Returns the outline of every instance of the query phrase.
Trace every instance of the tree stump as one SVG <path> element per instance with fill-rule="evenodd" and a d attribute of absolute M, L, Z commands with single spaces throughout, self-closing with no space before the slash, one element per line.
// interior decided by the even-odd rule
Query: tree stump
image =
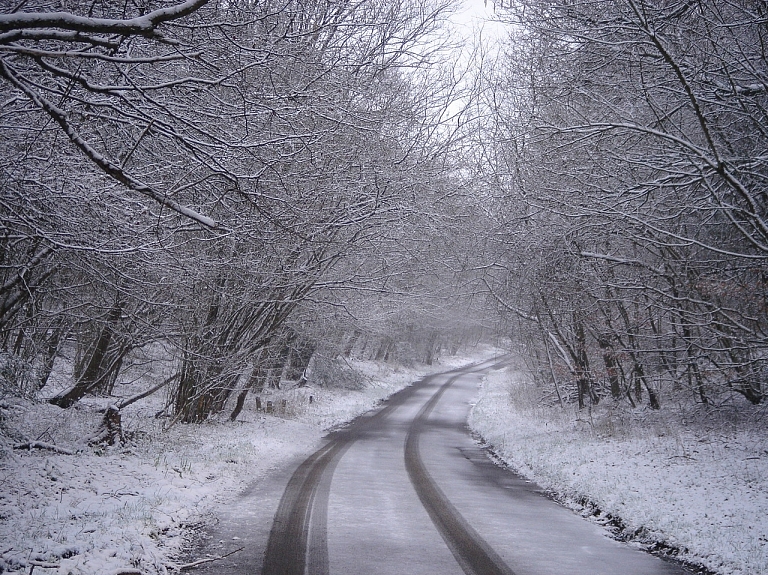
<path fill-rule="evenodd" d="M 122 444 L 124 440 L 121 423 L 121 413 L 118 407 L 113 404 L 106 408 L 99 430 L 99 433 L 88 442 L 94 444 L 106 443 L 108 445 Z"/>

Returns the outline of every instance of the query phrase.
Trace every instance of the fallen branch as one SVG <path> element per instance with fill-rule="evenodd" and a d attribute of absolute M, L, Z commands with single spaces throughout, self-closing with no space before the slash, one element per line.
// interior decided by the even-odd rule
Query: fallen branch
<path fill-rule="evenodd" d="M 177 571 L 181 571 L 193 568 L 203 564 L 221 560 L 234 554 L 245 549 L 242 547 L 223 555 L 209 558 L 201 559 L 194 561 L 190 563 L 179 565 L 166 565 L 166 568 Z"/>
<path fill-rule="evenodd" d="M 73 455 L 76 453 L 74 451 L 51 444 L 46 443 L 37 441 L 31 441 L 29 442 L 21 443 L 13 446 L 13 449 L 25 449 L 29 450 L 36 449 L 43 449 L 66 455 Z"/>
<path fill-rule="evenodd" d="M 122 409 L 141 399 L 142 399 L 152 394 L 171 382 L 178 378 L 181 375 L 177 373 L 158 384 L 145 391 L 125 399 L 118 403 L 117 408 Z"/>

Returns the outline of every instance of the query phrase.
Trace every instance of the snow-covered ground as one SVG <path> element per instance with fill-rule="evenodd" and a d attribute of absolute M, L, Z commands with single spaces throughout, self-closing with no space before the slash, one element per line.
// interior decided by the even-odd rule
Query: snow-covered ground
<path fill-rule="evenodd" d="M 347 422 L 375 406 L 379 401 L 430 372 L 446 370 L 489 355 L 488 349 L 441 360 L 439 364 L 408 369 L 369 362 L 353 362 L 353 367 L 361 374 L 359 390 L 300 387 L 261 395 L 263 405 L 271 401 L 275 414 L 256 411 L 251 401 L 236 422 L 218 422 L 200 425 L 176 425 L 165 431 L 168 420 L 153 417 L 162 406 L 162 395 L 152 396 L 123 410 L 123 427 L 130 439 L 124 447 L 90 448 L 84 439 L 93 436 L 101 418 L 97 410 L 105 401 L 88 400 L 66 411 L 44 403 L 9 398 L 0 403 L 0 573 L 34 573 L 65 575 L 141 575 L 174 573 L 179 565 L 179 556 L 193 532 L 213 519 L 218 507 L 232 499 L 250 483 L 299 454 L 311 452 L 330 428 Z M 20 450 L 12 447 L 31 440 L 77 452 L 73 456 L 44 449 Z"/>
<path fill-rule="evenodd" d="M 125 409 L 123 427 L 131 436 L 125 447 L 88 448 L 83 439 L 92 436 L 99 421 L 98 402 L 87 402 L 68 410 L 22 400 L 6 400 L 0 415 L 0 572 L 69 575 L 165 574 L 177 572 L 180 554 L 196 529 L 213 521 L 218 509 L 254 481 L 298 455 L 311 453 L 328 429 L 348 421 L 430 371 L 446 370 L 494 354 L 487 347 L 472 354 L 442 360 L 438 366 L 409 369 L 372 363 L 354 363 L 366 383 L 357 390 L 310 388 L 290 389 L 263 396 L 261 402 L 271 401 L 277 413 L 265 415 L 248 404 L 238 421 L 162 428 L 168 421 L 153 418 L 163 398 L 152 396 Z M 666 406 L 659 412 L 619 409 L 602 404 L 590 413 L 542 406 L 523 372 L 511 369 L 489 373 L 471 417 L 471 424 L 511 466 L 558 495 L 567 504 L 603 523 L 622 521 L 622 534 L 642 543 L 661 542 L 681 550 L 680 557 L 726 575 L 767 575 L 768 563 L 768 422 L 764 410 L 722 408 L 705 414 Z M 13 445 L 30 439 L 78 451 L 74 456 L 37 448 L 31 451 L 13 449 Z"/>
<path fill-rule="evenodd" d="M 617 535 L 651 547 L 660 544 L 679 550 L 678 558 L 725 575 L 768 575 L 768 415 L 765 408 L 722 406 L 705 410 L 666 405 L 660 411 L 620 409 L 606 401 L 589 411 L 540 405 L 538 392 L 522 370 L 509 368 L 488 374 L 470 418 L 470 425 L 509 466 L 548 490 L 566 504 L 594 520 L 618 526 Z"/>

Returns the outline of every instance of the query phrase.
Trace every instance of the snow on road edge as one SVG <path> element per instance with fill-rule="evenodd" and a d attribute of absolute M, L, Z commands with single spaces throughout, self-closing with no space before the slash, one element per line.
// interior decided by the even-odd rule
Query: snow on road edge
<path fill-rule="evenodd" d="M 523 371 L 509 368 L 488 374 L 469 419 L 470 428 L 484 439 L 505 463 L 556 496 L 571 507 L 602 522 L 621 522 L 620 536 L 649 545 L 660 543 L 680 551 L 678 558 L 724 575 L 768 575 L 768 432 L 760 411 L 750 418 L 749 408 L 723 414 L 679 413 L 670 405 L 660 411 L 619 409 L 605 401 L 590 412 L 539 406 L 537 394 Z"/>

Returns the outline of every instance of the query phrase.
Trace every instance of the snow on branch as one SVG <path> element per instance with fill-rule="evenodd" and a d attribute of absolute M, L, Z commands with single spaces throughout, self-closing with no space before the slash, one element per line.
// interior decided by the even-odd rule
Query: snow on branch
<path fill-rule="evenodd" d="M 145 391 L 123 400 L 117 404 L 117 410 L 122 409 L 152 394 L 173 381 L 178 378 L 181 374 L 175 374 Z"/>
<path fill-rule="evenodd" d="M 529 321 L 538 322 L 538 318 L 529 314 L 505 301 L 498 295 L 494 292 L 489 283 L 485 278 L 481 278 L 481 280 L 485 285 L 491 296 L 503 307 L 507 310 L 512 312 L 522 319 Z"/>
<path fill-rule="evenodd" d="M 51 444 L 37 441 L 31 441 L 14 445 L 13 448 L 21 450 L 22 449 L 30 450 L 35 449 L 42 449 L 65 455 L 74 455 L 74 451 Z"/>
<path fill-rule="evenodd" d="M 183 216 L 211 229 L 216 229 L 220 226 L 215 220 L 178 203 L 159 191 L 135 178 L 126 172 L 119 166 L 93 148 L 69 123 L 66 112 L 39 94 L 30 89 L 18 79 L 14 70 L 0 59 L 0 75 L 9 80 L 11 84 L 21 91 L 40 108 L 46 112 L 60 127 L 74 145 L 78 148 L 105 173 L 128 188 L 148 197 Z"/>
<path fill-rule="evenodd" d="M 108 38 L 85 34 L 81 32 L 73 31 L 64 31 L 47 28 L 45 29 L 19 30 L 13 30 L 0 34 L 0 44 L 8 44 L 21 40 L 56 40 L 64 42 L 81 43 L 86 43 L 96 46 L 100 46 L 111 49 L 117 48 L 120 44 L 112 38 Z M 12 50 L 18 49 L 18 46 L 14 46 Z M 12 49 L 6 46 L 5 50 Z"/>
<path fill-rule="evenodd" d="M 716 87 L 717 92 L 722 95 L 752 96 L 765 94 L 768 90 L 768 88 L 765 84 L 755 83 L 745 85 L 741 85 L 734 82 L 729 85 L 714 79 L 710 80 Z"/>
<path fill-rule="evenodd" d="M 161 23 L 177 19 L 193 13 L 208 2 L 208 0 L 187 0 L 187 1 L 170 7 L 159 9 L 139 17 L 127 19 L 92 18 L 77 15 L 66 12 L 27 12 L 7 14 L 0 14 L 0 31 L 7 32 L 12 30 L 50 28 L 92 33 L 153 36 L 156 28 Z"/>
<path fill-rule="evenodd" d="M 612 262 L 623 265 L 635 266 L 645 268 L 655 273 L 655 274 L 663 276 L 665 273 L 663 269 L 659 268 L 655 268 L 639 260 L 622 258 L 605 254 L 585 251 L 581 251 L 580 254 L 583 257 L 593 259 L 598 259 Z"/>
<path fill-rule="evenodd" d="M 89 60 L 96 60 L 120 64 L 155 64 L 197 58 L 203 54 L 199 51 L 168 54 L 161 56 L 116 56 L 102 53 L 86 52 L 79 50 L 45 50 L 20 46 L 6 47 L 0 46 L 0 51 L 12 52 L 16 54 L 22 54 L 36 58 L 48 57 L 53 58 L 75 58 Z M 62 37 L 56 36 L 50 36 L 46 39 L 55 39 L 67 41 L 86 41 L 84 40 L 74 40 L 80 35 L 62 33 Z M 101 43 L 108 48 L 113 48 L 113 43 L 109 42 Z M 4 36 L 0 34 L 0 45 L 4 40 Z M 96 44 L 95 40 L 88 39 L 91 43 Z M 191 79 L 184 79 L 185 82 Z"/>
<path fill-rule="evenodd" d="M 204 564 L 221 560 L 241 551 L 245 548 L 241 547 L 223 555 L 201 559 L 189 563 L 178 565 L 170 564 L 165 566 L 168 570 L 179 571 L 189 570 Z"/>
<path fill-rule="evenodd" d="M 568 354 L 561 344 L 557 338 L 551 331 L 546 332 L 553 343 L 558 354 L 567 366 L 571 373 L 576 374 L 577 371 L 572 362 Z"/>
<path fill-rule="evenodd" d="M 49 247 L 44 247 L 39 251 L 25 264 L 21 266 L 17 273 L 11 276 L 0 288 L 0 294 L 8 291 L 24 281 L 29 272 L 43 261 L 46 257 L 52 253 L 53 249 Z"/>

